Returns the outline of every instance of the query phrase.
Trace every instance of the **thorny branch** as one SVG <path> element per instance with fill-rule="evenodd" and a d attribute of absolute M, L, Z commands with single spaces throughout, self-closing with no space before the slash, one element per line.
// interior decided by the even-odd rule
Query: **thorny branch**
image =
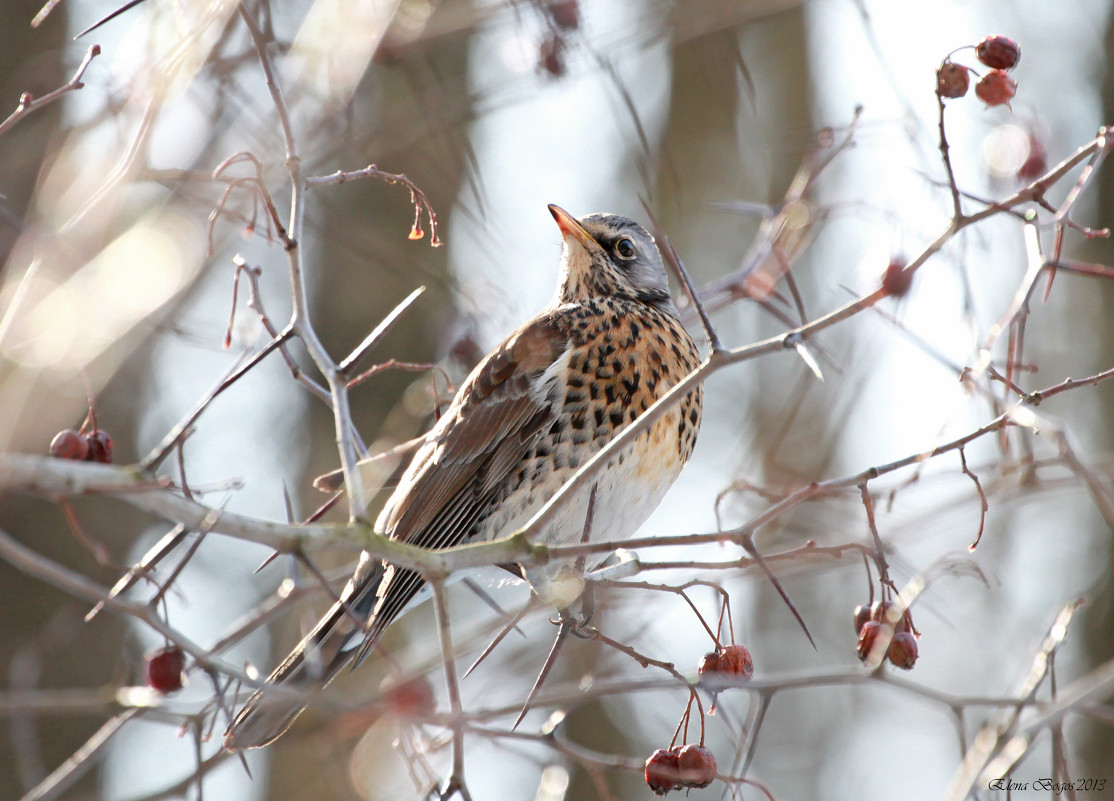
<path fill-rule="evenodd" d="M 285 225 L 263 184 L 261 164 L 254 156 L 255 177 L 230 180 L 213 214 L 220 216 L 231 190 L 248 187 L 260 195 L 287 255 L 294 309 L 289 323 L 278 331 L 257 307 L 272 340 L 222 381 L 139 468 L 112 468 L 16 455 L 0 456 L 0 488 L 59 499 L 87 493 L 109 495 L 193 531 L 222 533 L 304 558 L 307 550 L 326 547 L 366 548 L 372 555 L 423 573 L 433 585 L 450 712 L 433 720 L 451 732 L 453 768 L 445 793 L 468 797 L 463 778 L 465 733 L 498 738 L 536 739 L 585 764 L 638 767 L 638 762 L 594 753 L 561 740 L 554 727 L 538 736 L 479 726 L 479 721 L 514 713 L 518 706 L 467 712 L 461 701 L 443 582 L 449 574 L 466 567 L 499 564 L 540 565 L 549 560 L 608 553 L 617 549 L 728 543 L 740 545 L 751 556 L 717 562 L 638 563 L 637 569 L 742 569 L 817 555 L 840 559 L 846 552 L 872 556 L 885 576 L 885 544 L 876 527 L 869 484 L 883 476 L 954 451 L 981 499 L 979 539 L 988 507 L 987 493 L 967 463 L 964 447 L 990 433 L 1017 426 L 1036 431 L 1045 423 L 1033 410 L 1043 400 L 1069 390 L 1096 385 L 1114 375 L 1114 368 L 1026 393 L 1012 371 L 1021 361 L 1025 314 L 1040 276 L 1061 269 L 1110 278 L 1111 268 L 1062 260 L 1062 242 L 1067 229 L 1092 237 L 1104 233 L 1073 224 L 1069 214 L 1110 146 L 1105 129 L 1089 144 L 1014 195 L 964 215 L 948 155 L 941 104 L 941 145 L 954 206 L 953 218 L 907 267 L 910 276 L 967 227 L 1032 202 L 1056 215 L 1053 258 L 1046 261 L 1032 220 L 1025 227 L 1029 268 L 1018 292 L 984 342 L 984 356 L 963 378 L 976 382 L 984 373 L 1018 396 L 1013 406 L 967 434 L 923 452 L 844 476 L 808 484 L 783 496 L 767 495 L 767 506 L 740 527 L 710 533 L 557 546 L 533 542 L 534 534 L 550 523 L 567 500 L 598 477 L 607 464 L 707 378 L 726 367 L 787 349 L 812 359 L 805 347 L 821 333 L 874 306 L 889 294 L 879 287 L 809 322 L 792 284 L 802 322 L 776 336 L 744 347 L 723 347 L 697 292 L 691 294 L 711 345 L 707 359 L 581 469 L 522 530 L 501 540 L 430 553 L 377 535 L 364 519 L 367 499 L 355 462 L 362 449 L 347 404 L 353 369 L 420 292 L 419 288 L 338 364 L 322 346 L 310 319 L 302 243 L 306 189 L 361 178 L 376 178 L 407 186 L 416 213 L 411 238 L 421 237 L 423 213 L 428 220 L 432 245 L 439 245 L 437 218 L 424 193 L 404 175 L 381 172 L 377 167 L 304 178 L 294 129 L 265 35 L 245 5 L 239 13 L 251 36 L 282 131 L 291 202 Z M 275 524 L 209 507 L 149 472 L 178 444 L 214 397 L 277 348 L 296 376 L 332 407 L 349 511 L 348 524 Z M 1018 698 L 957 697 L 871 670 L 757 680 L 743 688 L 757 698 L 740 775 L 729 780 L 744 781 L 765 711 L 776 695 L 804 687 L 875 682 L 891 685 L 955 709 L 984 705 L 1014 712 L 1007 725 L 994 731 L 1002 755 L 1020 738 L 1022 754 L 1034 733 L 1055 724 L 1069 710 L 1086 710 L 1114 686 L 1110 665 L 1068 687 L 1050 705 L 1036 701 L 1042 655 L 1049 660 L 1062 639 L 1070 614 L 1050 636 L 1034 664 L 1035 683 Z M 209 651 L 185 639 L 150 607 L 137 605 L 28 549 L 0 531 L 0 553 L 6 561 L 60 589 L 140 621 L 182 647 L 203 669 L 256 686 L 258 680 L 218 659 L 231 637 Z M 778 553 L 758 555 L 752 539 L 760 529 L 806 501 L 852 491 L 857 488 L 867 513 L 871 542 L 821 547 L 811 541 Z M 763 291 L 770 293 L 781 277 L 792 283 L 792 256 L 809 232 L 793 225 L 793 213 L 814 177 L 831 161 L 812 152 L 758 246 L 742 278 L 765 266 Z M 668 672 L 666 681 L 595 683 L 593 696 L 696 685 L 674 666 L 594 630 L 594 638 L 643 663 Z M 1049 463 L 1067 466 L 1091 488 L 1097 502 L 1113 520 L 1107 489 L 1077 458 L 1064 433 L 1053 426 L 1061 456 Z M 0 135 L 33 109 L 81 86 L 80 78 L 98 50 L 93 46 L 69 84 L 36 101 L 25 95 L 18 110 L 0 125 Z M 304 377 L 285 347 L 292 336 L 302 340 L 328 389 Z M 1066 202 L 1053 207 L 1044 195 L 1075 167 L 1087 163 Z M 1012 335 L 1005 378 L 992 365 L 991 350 L 1006 330 Z M 574 689 L 540 695 L 537 704 L 576 706 L 586 694 Z M 668 259 L 688 286 L 687 273 L 664 233 L 658 232 Z M 986 750 L 969 757 L 975 771 L 997 769 Z M 238 156 L 227 161 L 213 174 L 217 179 Z M 676 590 L 700 614 L 682 588 Z M 247 271 L 255 298 L 254 273 Z"/>

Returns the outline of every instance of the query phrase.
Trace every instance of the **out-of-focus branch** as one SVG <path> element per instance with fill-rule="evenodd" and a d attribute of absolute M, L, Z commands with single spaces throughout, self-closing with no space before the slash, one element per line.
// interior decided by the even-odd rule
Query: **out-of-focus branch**
<path fill-rule="evenodd" d="M 137 619 L 176 644 L 196 659 L 199 663 L 253 684 L 258 682 L 240 669 L 212 658 L 206 650 L 189 640 L 159 617 L 150 607 L 133 603 L 112 595 L 110 591 L 84 577 L 22 545 L 5 532 L 0 531 L 0 557 L 19 570 L 77 597 L 93 603 L 103 602 L 106 608 Z"/>

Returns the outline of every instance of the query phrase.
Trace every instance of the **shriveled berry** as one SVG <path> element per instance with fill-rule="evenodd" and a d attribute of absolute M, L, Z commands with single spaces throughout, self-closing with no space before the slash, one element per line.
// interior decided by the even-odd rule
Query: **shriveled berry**
<path fill-rule="evenodd" d="M 149 686 L 161 693 L 167 694 L 176 692 L 183 687 L 183 672 L 185 664 L 185 659 L 182 650 L 176 646 L 166 646 L 146 656 L 146 664 L 147 682 Z"/>
<path fill-rule="evenodd" d="M 978 60 L 987 66 L 997 70 L 1009 70 L 1016 66 L 1020 59 L 1020 45 L 1009 37 L 998 35 L 992 35 L 984 38 L 975 48 Z"/>
<path fill-rule="evenodd" d="M 89 450 L 85 460 L 102 463 L 109 464 L 113 462 L 113 441 L 110 435 L 102 430 L 96 430 L 87 436 Z"/>
<path fill-rule="evenodd" d="M 962 97 L 967 93 L 970 81 L 968 69 L 964 66 L 950 61 L 946 61 L 937 69 L 937 92 L 941 97 L 952 99 Z"/>
<path fill-rule="evenodd" d="M 854 625 L 856 636 L 860 633 L 864 625 L 870 620 L 871 614 L 871 608 L 864 604 L 856 607 L 854 611 Z"/>
<path fill-rule="evenodd" d="M 882 286 L 891 296 L 900 297 L 906 295 L 911 287 L 914 275 L 911 271 L 907 270 L 907 264 L 903 259 L 895 258 L 887 265 L 882 278 Z"/>
<path fill-rule="evenodd" d="M 908 670 L 914 666 L 918 656 L 918 642 L 912 633 L 905 631 L 896 633 L 891 642 L 887 655 L 890 662 L 897 667 Z"/>
<path fill-rule="evenodd" d="M 719 659 L 718 667 L 719 673 L 748 679 L 752 677 L 754 672 L 754 665 L 752 657 L 746 646 L 739 644 L 733 644 L 725 647 Z"/>
<path fill-rule="evenodd" d="M 883 636 L 886 628 L 883 624 L 872 620 L 865 623 L 860 632 L 857 642 L 857 652 L 860 660 L 866 661 L 873 650 L 876 641 L 879 636 Z"/>
<path fill-rule="evenodd" d="M 81 461 L 87 458 L 90 448 L 89 441 L 80 433 L 72 429 L 65 429 L 57 433 L 50 444 L 49 452 L 52 457 Z"/>
<path fill-rule="evenodd" d="M 687 744 L 681 748 L 677 756 L 679 777 L 679 782 L 682 787 L 694 787 L 701 788 L 706 787 L 716 778 L 717 766 L 714 754 L 704 746 L 695 744 Z"/>
<path fill-rule="evenodd" d="M 681 788 L 678 755 L 678 750 L 674 749 L 657 749 L 645 763 L 645 780 L 649 788 L 657 795 L 663 795 L 673 789 Z"/>
<path fill-rule="evenodd" d="M 976 85 L 975 90 L 977 96 L 988 106 L 992 107 L 1002 105 L 1009 105 L 1010 100 L 1016 95 L 1017 84 L 1004 70 L 993 70 L 982 77 Z"/>

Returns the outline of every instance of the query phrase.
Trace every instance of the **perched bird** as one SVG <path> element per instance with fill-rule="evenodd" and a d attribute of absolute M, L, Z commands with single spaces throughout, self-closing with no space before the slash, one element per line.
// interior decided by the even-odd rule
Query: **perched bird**
<path fill-rule="evenodd" d="M 589 458 L 699 364 L 698 348 L 681 323 L 670 294 L 662 258 L 652 236 L 635 221 L 613 214 L 594 214 L 576 219 L 556 205 L 548 206 L 564 238 L 558 290 L 552 303 L 515 331 L 477 365 L 415 455 L 377 520 L 376 530 L 392 538 L 435 550 L 498 538 L 522 527 Z M 418 573 L 393 566 L 364 553 L 341 598 L 241 709 L 225 734 L 225 746 L 233 750 L 267 745 L 286 731 L 307 704 L 306 693 L 329 682 L 348 663 L 358 664 L 425 583 Z M 593 510 L 589 535 L 596 541 L 623 539 L 634 533 L 658 505 L 692 453 L 701 421 L 702 389 L 697 387 L 608 463 L 590 486 L 572 497 L 537 538 L 550 544 L 580 541 L 591 501 Z M 561 610 L 574 604 L 583 582 L 569 581 L 570 564 L 552 563 L 524 572 L 536 592 Z"/>

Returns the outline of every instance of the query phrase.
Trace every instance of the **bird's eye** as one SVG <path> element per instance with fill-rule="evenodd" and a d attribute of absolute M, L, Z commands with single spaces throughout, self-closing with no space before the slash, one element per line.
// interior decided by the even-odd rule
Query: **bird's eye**
<path fill-rule="evenodd" d="M 627 238 L 622 238 L 617 241 L 614 247 L 615 252 L 620 258 L 627 259 L 632 259 L 635 255 L 635 246 L 631 239 Z"/>

